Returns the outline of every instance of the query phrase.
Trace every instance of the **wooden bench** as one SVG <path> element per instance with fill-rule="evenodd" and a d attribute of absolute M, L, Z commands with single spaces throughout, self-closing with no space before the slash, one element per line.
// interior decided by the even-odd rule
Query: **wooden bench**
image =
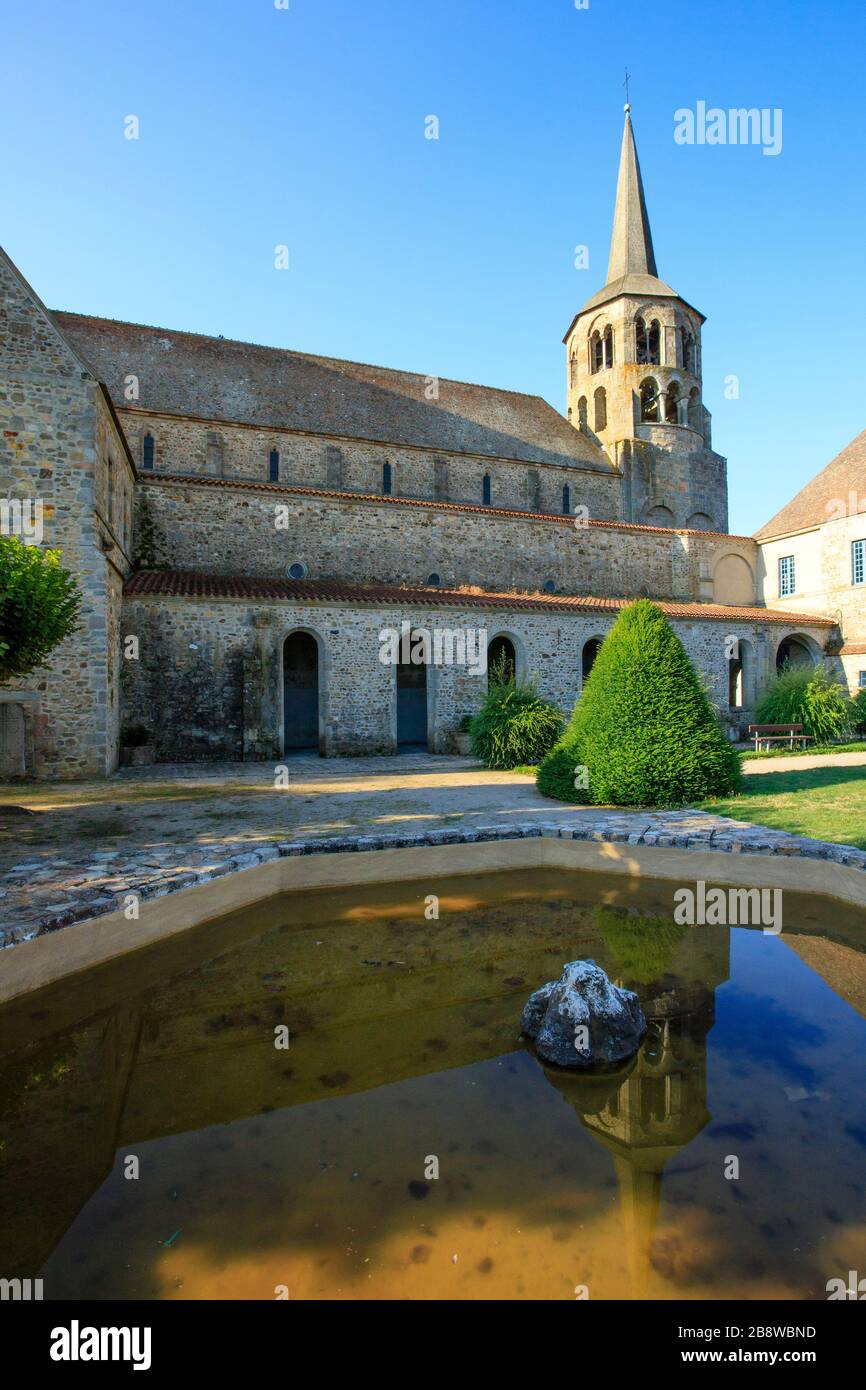
<path fill-rule="evenodd" d="M 813 738 L 803 732 L 804 726 L 798 722 L 788 724 L 753 724 L 748 727 L 748 735 L 755 738 L 755 752 L 759 752 L 762 745 L 769 749 L 772 744 L 779 743 L 788 743 L 792 750 L 796 744 L 805 747 Z"/>

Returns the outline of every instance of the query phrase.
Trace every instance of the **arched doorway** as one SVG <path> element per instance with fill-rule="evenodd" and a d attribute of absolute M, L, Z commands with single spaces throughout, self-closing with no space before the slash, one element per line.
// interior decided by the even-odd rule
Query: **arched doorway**
<path fill-rule="evenodd" d="M 750 642 L 744 639 L 737 639 L 731 646 L 728 658 L 728 705 L 731 710 L 738 710 L 752 707 L 755 697 L 755 672 L 754 653 Z"/>
<path fill-rule="evenodd" d="M 397 747 L 407 748 L 427 746 L 428 735 L 427 724 L 427 666 L 425 662 L 414 662 L 398 663 L 396 674 L 397 698 Z"/>
<path fill-rule="evenodd" d="M 501 634 L 496 636 L 488 643 L 487 656 L 488 686 L 493 672 L 507 681 L 515 679 L 517 671 L 517 660 L 515 646 L 511 639 Z"/>
<path fill-rule="evenodd" d="M 793 635 L 783 639 L 780 643 L 776 655 L 776 667 L 778 672 L 787 667 L 796 667 L 811 666 L 815 664 L 813 656 L 806 639 Z"/>
<path fill-rule="evenodd" d="M 286 638 L 283 649 L 284 733 L 284 747 L 286 752 L 319 749 L 319 654 L 317 640 L 309 633 L 297 630 Z"/>
<path fill-rule="evenodd" d="M 590 639 L 585 643 L 582 651 L 581 666 L 582 683 L 586 681 L 594 665 L 602 644 L 602 638 L 595 637 Z"/>

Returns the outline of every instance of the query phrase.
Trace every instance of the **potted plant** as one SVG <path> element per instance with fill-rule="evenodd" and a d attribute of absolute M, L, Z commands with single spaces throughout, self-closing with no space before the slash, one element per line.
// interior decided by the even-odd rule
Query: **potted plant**
<path fill-rule="evenodd" d="M 122 766 L 139 766 L 151 764 L 154 760 L 155 748 L 149 732 L 145 726 L 139 724 L 126 727 L 121 734 L 121 748 L 120 761 Z"/>
<path fill-rule="evenodd" d="M 471 739 L 469 730 L 472 720 L 472 716 L 467 715 L 461 719 L 456 733 L 454 739 L 457 753 L 462 756 L 471 756 Z"/>

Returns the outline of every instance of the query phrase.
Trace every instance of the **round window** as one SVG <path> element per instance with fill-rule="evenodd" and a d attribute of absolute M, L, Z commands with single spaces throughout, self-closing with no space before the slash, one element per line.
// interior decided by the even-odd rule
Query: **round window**
<path fill-rule="evenodd" d="M 544 591 L 551 594 L 556 592 L 556 583 L 552 578 L 545 581 L 543 587 Z"/>
<path fill-rule="evenodd" d="M 439 586 L 441 582 L 440 575 L 434 572 L 427 576 L 427 586 Z"/>
<path fill-rule="evenodd" d="M 297 562 L 289 566 L 287 571 L 288 577 L 297 580 L 304 579 L 308 574 L 307 568 L 303 563 Z"/>

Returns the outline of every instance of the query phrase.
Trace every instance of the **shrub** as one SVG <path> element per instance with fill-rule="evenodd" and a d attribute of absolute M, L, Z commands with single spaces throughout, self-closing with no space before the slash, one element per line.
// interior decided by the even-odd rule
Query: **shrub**
<path fill-rule="evenodd" d="M 817 742 L 828 742 L 840 736 L 851 721 L 851 704 L 844 686 L 830 678 L 824 667 L 785 666 L 766 689 L 755 710 L 755 723 L 802 723 L 805 732 Z"/>
<path fill-rule="evenodd" d="M 16 536 L 0 536 L 0 682 L 27 675 L 37 667 L 47 665 L 46 658 L 57 645 L 75 630 L 81 597 L 76 580 L 61 564 L 59 552 L 26 545 Z"/>
<path fill-rule="evenodd" d="M 470 730 L 472 753 L 491 769 L 508 769 L 525 764 L 538 762 L 548 753 L 561 733 L 564 721 L 562 713 L 552 704 L 539 696 L 534 680 L 518 680 L 508 675 L 503 664 L 490 668 L 488 691 L 480 711 L 471 721 Z"/>
<path fill-rule="evenodd" d="M 664 806 L 732 793 L 740 786 L 740 758 L 720 728 L 707 695 L 682 645 L 659 608 L 646 599 L 625 607 L 604 642 L 566 730 L 539 770 L 538 787 L 545 794 L 566 801 L 595 804 Z M 587 786 L 575 785 L 575 771 L 585 766 Z"/>
<path fill-rule="evenodd" d="M 858 691 L 857 695 L 850 701 L 850 721 L 853 728 L 860 733 L 866 733 L 866 689 Z"/>

